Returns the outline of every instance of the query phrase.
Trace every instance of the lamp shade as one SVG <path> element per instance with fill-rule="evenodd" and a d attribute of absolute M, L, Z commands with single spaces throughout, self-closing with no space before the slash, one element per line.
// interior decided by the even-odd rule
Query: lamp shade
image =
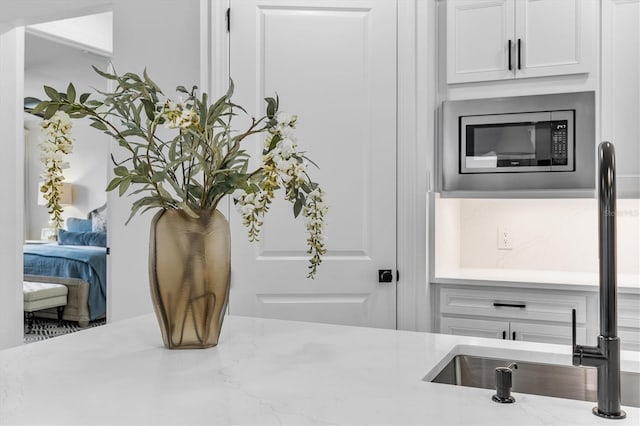
<path fill-rule="evenodd" d="M 60 202 L 59 200 L 60 205 L 69 205 L 73 204 L 73 184 L 64 182 L 61 186 Z M 38 185 L 38 205 L 46 205 L 47 203 L 46 199 L 45 199 L 43 194 L 40 190 L 42 183 L 41 181 Z"/>

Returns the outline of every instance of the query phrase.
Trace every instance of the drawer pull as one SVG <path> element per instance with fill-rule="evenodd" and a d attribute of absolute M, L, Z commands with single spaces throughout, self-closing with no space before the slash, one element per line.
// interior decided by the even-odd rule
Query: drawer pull
<path fill-rule="evenodd" d="M 493 306 L 496 307 L 506 307 L 519 308 L 523 309 L 526 308 L 526 304 L 524 303 L 515 303 L 497 302 L 493 302 Z"/>

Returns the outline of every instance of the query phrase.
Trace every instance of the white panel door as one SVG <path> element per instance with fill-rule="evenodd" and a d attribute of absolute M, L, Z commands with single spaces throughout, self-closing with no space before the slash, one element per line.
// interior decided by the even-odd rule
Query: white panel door
<path fill-rule="evenodd" d="M 517 77 L 532 77 L 589 72 L 596 39 L 594 35 L 596 30 L 594 19 L 594 15 L 596 4 L 595 0 L 516 0 L 516 35 L 515 64 Z"/>
<path fill-rule="evenodd" d="M 264 97 L 279 94 L 282 110 L 299 115 L 297 134 L 300 145 L 321 168 L 311 170 L 312 179 L 323 185 L 330 210 L 327 219 L 327 254 L 315 280 L 306 279 L 308 259 L 303 221 L 292 219 L 291 205 L 283 201 L 275 203 L 266 217 L 259 244 L 249 243 L 239 217 L 235 211 L 231 212 L 232 241 L 232 285 L 229 313 L 263 317 L 394 328 L 396 319 L 396 283 L 378 284 L 378 269 L 396 269 L 396 2 L 387 0 L 244 0 L 231 2 L 230 72 L 236 86 L 234 100 L 254 115 L 264 114 Z M 259 159 L 263 141 L 255 139 L 250 149 Z"/>
<path fill-rule="evenodd" d="M 447 51 L 447 83 L 459 83 L 475 81 L 510 79 L 514 78 L 513 63 L 514 42 L 513 38 L 515 29 L 514 0 L 448 0 L 447 5 L 446 41 Z"/>

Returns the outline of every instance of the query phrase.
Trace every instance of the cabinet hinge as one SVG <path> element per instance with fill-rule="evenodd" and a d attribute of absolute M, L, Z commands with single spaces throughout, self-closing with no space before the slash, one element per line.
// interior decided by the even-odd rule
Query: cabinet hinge
<path fill-rule="evenodd" d="M 400 281 L 399 280 L 399 270 L 396 270 L 396 282 Z"/>
<path fill-rule="evenodd" d="M 106 250 L 106 255 L 110 255 L 110 247 L 107 247 Z"/>
<path fill-rule="evenodd" d="M 226 18 L 227 32 L 230 32 L 230 8 L 227 8 L 226 14 Z"/>

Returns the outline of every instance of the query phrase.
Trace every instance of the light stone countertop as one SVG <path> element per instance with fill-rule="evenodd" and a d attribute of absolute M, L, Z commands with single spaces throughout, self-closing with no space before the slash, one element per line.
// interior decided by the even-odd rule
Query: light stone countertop
<path fill-rule="evenodd" d="M 586 291 L 599 291 L 599 273 L 539 270 L 484 268 L 452 268 L 436 272 L 437 276 L 432 281 L 436 283 L 449 284 L 467 284 L 471 282 L 486 282 L 492 285 L 503 284 L 510 286 L 520 286 L 528 288 L 534 287 Z M 617 287 L 619 292 L 636 294 L 640 293 L 640 276 L 632 274 L 617 274 Z"/>
<path fill-rule="evenodd" d="M 159 329 L 152 314 L 0 352 L 0 424 L 90 425 L 95 424 L 226 424 L 278 424 L 483 425 L 639 425 L 640 409 L 626 407 L 627 420 L 603 420 L 590 413 L 595 403 L 515 393 L 516 404 L 496 404 L 489 399 L 495 391 L 431 383 L 421 380 L 428 373 L 443 366 L 454 354 L 465 353 L 494 357 L 565 364 L 570 364 L 570 348 L 566 346 L 400 331 L 227 316 L 218 347 L 202 350 L 166 350 L 162 345 Z M 640 372 L 640 352 L 622 352 L 622 370 Z"/>

